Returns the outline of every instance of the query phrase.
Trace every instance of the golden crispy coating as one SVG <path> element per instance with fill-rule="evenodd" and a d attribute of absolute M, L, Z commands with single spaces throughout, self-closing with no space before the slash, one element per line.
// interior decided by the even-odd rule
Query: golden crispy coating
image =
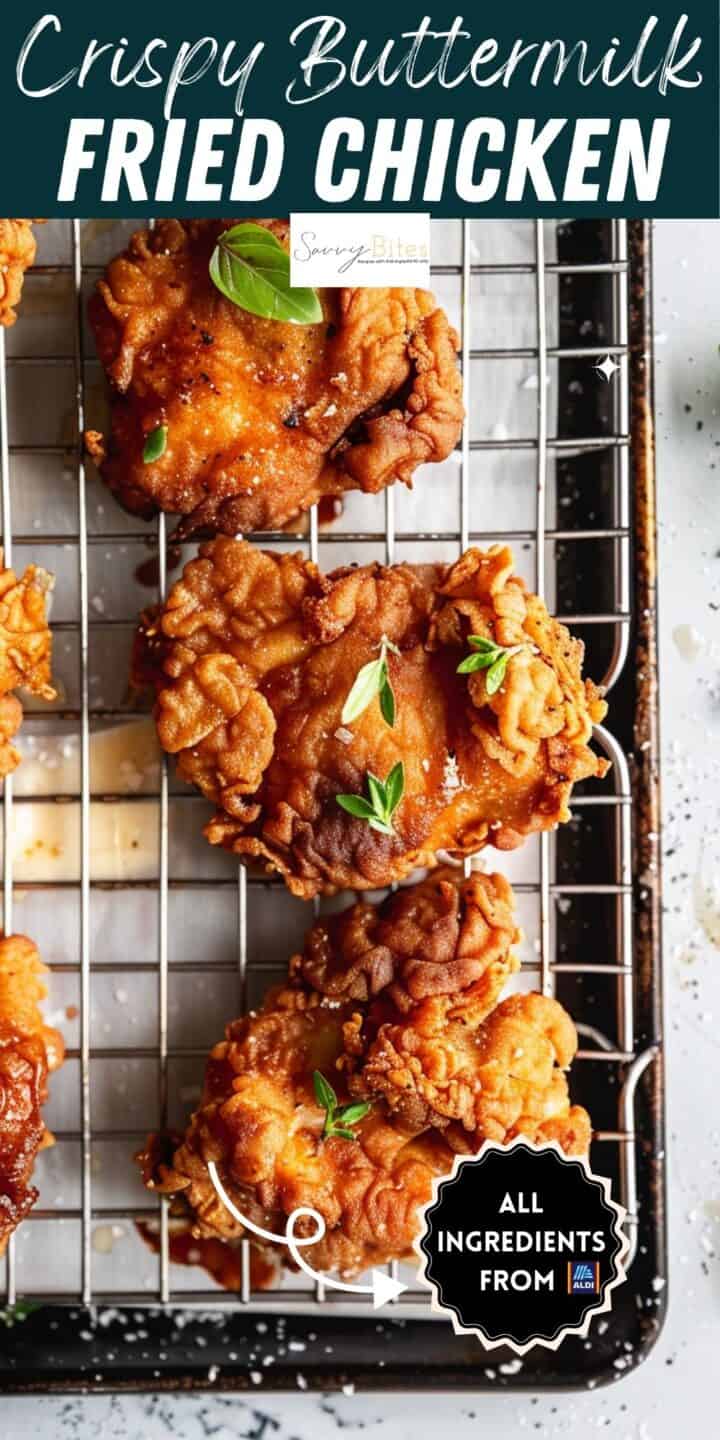
<path fill-rule="evenodd" d="M 34 566 L 29 566 L 19 581 L 12 569 L 2 569 L 2 551 L 0 551 L 0 779 L 14 770 L 19 762 L 20 757 L 12 742 L 22 720 L 22 706 L 12 692 L 17 686 L 49 700 L 56 696 L 50 683 L 51 637 L 46 614 L 46 595 L 53 582 L 47 573 Z"/>
<path fill-rule="evenodd" d="M 203 529 L 231 534 L 278 528 L 322 498 L 354 489 L 376 492 L 399 479 L 409 485 L 417 465 L 447 457 L 457 442 L 463 419 L 456 336 L 430 292 L 412 289 L 331 289 L 321 292 L 324 323 L 305 326 L 257 318 L 226 300 L 209 279 L 208 264 L 219 234 L 234 222 L 161 220 L 153 231 L 137 231 L 126 252 L 111 263 L 89 307 L 98 350 L 114 391 L 112 430 L 108 443 L 94 431 L 85 438 L 105 480 L 127 509 L 149 518 L 160 509 L 183 516 L 181 534 Z M 162 424 L 169 430 L 165 452 L 155 463 L 142 463 L 146 435 Z M 288 229 L 282 221 L 264 222 L 286 246 Z"/>
<path fill-rule="evenodd" d="M 64 1051 L 61 1034 L 44 1024 L 39 1004 L 47 992 L 41 978 L 47 971 L 31 941 L 19 934 L 0 938 L 0 1256 L 4 1253 L 10 1234 L 33 1206 L 38 1194 L 30 1182 L 35 1156 L 39 1150 L 54 1142 L 43 1122 L 41 1108 L 47 1097 L 47 1075 L 62 1062 Z"/>
<path fill-rule="evenodd" d="M 0 219 L 0 326 L 8 327 L 14 324 L 17 317 L 15 308 L 21 297 L 25 271 L 34 263 L 36 252 L 36 241 L 31 225 L 44 222 L 39 220 L 21 219 Z"/>
<path fill-rule="evenodd" d="M 607 766 L 588 746 L 593 726 L 607 709 L 595 686 L 581 678 L 583 648 L 513 573 L 510 549 L 470 550 L 454 566 L 371 566 L 337 571 L 326 577 L 299 555 L 268 554 L 244 542 L 219 537 L 186 567 L 160 616 L 146 619 L 138 666 L 157 684 L 157 729 L 162 746 L 178 757 L 179 775 L 199 787 L 218 809 L 205 835 L 245 858 L 260 860 L 283 874 L 290 889 L 299 896 L 384 886 L 436 861 L 437 850 L 469 855 L 488 843 L 511 849 L 532 832 L 568 819 L 572 782 L 604 774 Z M 383 635 L 401 652 L 387 656 L 397 711 L 394 729 L 385 724 L 376 698 L 350 726 L 341 724 L 342 709 L 360 667 L 377 656 Z M 405 791 L 388 836 L 339 806 L 337 794 L 363 794 L 368 771 L 384 780 L 399 760 L 404 765 Z M 486 636 L 507 647 L 522 646 L 508 661 L 504 682 L 494 694 L 487 693 L 487 671 L 457 675 L 470 634 Z"/>
<path fill-rule="evenodd" d="M 202 1100 L 183 1138 L 175 1137 L 166 1153 L 154 1138 L 139 1158 L 149 1186 L 174 1196 L 173 1213 L 185 1219 L 195 1240 L 240 1240 L 244 1230 L 220 1201 L 208 1176 L 207 1161 L 215 1160 L 224 1187 L 244 1215 L 269 1230 L 283 1235 L 287 1216 L 298 1206 L 310 1205 L 324 1216 L 328 1232 L 310 1254 L 315 1268 L 352 1274 L 409 1253 L 417 1228 L 417 1209 L 430 1198 L 433 1177 L 449 1172 L 455 1152 L 475 1152 L 487 1137 L 504 1142 L 521 1133 L 536 1141 L 557 1140 L 568 1154 L 585 1153 L 591 1136 L 587 1112 L 570 1106 L 564 1070 L 576 1050 L 575 1027 L 555 1000 L 538 995 L 516 995 L 496 1005 L 503 980 L 517 968 L 512 892 L 502 877 L 476 874 L 466 881 L 445 870 L 389 898 L 379 909 L 361 901 L 339 916 L 319 918 L 308 935 L 303 953 L 291 959 L 289 984 L 270 993 L 261 1010 L 231 1024 L 209 1058 Z M 313 1072 L 317 1069 L 330 1081 L 342 1103 L 359 1096 L 373 1102 L 370 1112 L 356 1126 L 357 1139 L 321 1138 L 325 1114 L 314 1099 Z M 213 1272 L 231 1287 L 239 1282 L 238 1269 L 214 1256 Z"/>

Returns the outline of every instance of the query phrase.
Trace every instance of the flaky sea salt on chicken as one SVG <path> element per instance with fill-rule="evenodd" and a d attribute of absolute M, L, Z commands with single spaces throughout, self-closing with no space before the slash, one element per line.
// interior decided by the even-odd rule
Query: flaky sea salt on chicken
<path fill-rule="evenodd" d="M 24 689 L 46 700 L 55 699 L 55 692 L 51 684 L 51 664 L 52 640 L 47 618 L 47 597 L 54 581 L 46 572 L 31 564 L 19 580 L 12 568 L 3 568 L 0 549 L 0 778 L 12 772 L 20 762 L 20 756 L 12 741 L 22 721 L 22 704 L 13 691 Z"/>
<path fill-rule="evenodd" d="M 590 746 L 592 730 L 607 709 L 598 689 L 581 675 L 583 647 L 514 573 L 512 552 L 505 546 L 469 550 L 455 565 L 375 565 L 341 569 L 326 576 L 299 554 L 266 553 L 243 541 L 221 538 L 200 548 L 160 611 L 144 618 L 137 651 L 137 676 L 155 684 L 157 730 L 163 749 L 176 756 L 179 776 L 197 786 L 217 808 L 205 833 L 210 841 L 282 874 L 292 892 L 306 898 L 347 888 L 379 888 L 437 862 L 437 852 L 468 856 L 487 844 L 509 850 L 534 831 L 551 829 L 567 819 L 573 783 L 604 774 L 608 764 Z"/>
<path fill-rule="evenodd" d="M 504 1142 L 522 1134 L 537 1143 L 556 1140 L 569 1155 L 586 1153 L 591 1139 L 588 1113 L 570 1103 L 566 1073 L 578 1043 L 572 1022 L 556 1000 L 535 993 L 498 998 L 504 983 L 518 967 L 512 890 L 502 877 L 443 870 L 416 886 L 402 889 L 378 906 L 361 901 L 339 915 L 320 917 L 308 934 L 303 951 L 291 959 L 287 984 L 270 992 L 260 1010 L 231 1023 L 209 1057 L 201 1102 L 183 1136 L 152 1137 L 140 1158 L 147 1185 L 171 1196 L 172 1223 L 191 1235 L 195 1257 L 231 1289 L 241 1283 L 237 1243 L 247 1233 L 218 1196 L 206 1167 L 213 1160 L 225 1191 L 242 1214 L 272 1233 L 284 1235 L 287 1218 L 296 1207 L 309 1206 L 321 1213 L 327 1228 L 324 1238 L 307 1253 L 314 1268 L 352 1274 L 409 1254 L 418 1228 L 418 1210 L 430 1197 L 433 1178 L 450 1171 L 455 1153 L 475 1153 L 486 1139 Z M 286 1251 L 265 1246 L 269 1265 Z"/>
<path fill-rule="evenodd" d="M 64 1054 L 63 1040 L 58 1031 L 46 1025 L 39 1004 L 47 993 L 42 978 L 47 972 L 32 941 L 19 934 L 0 938 L 0 1256 L 4 1253 L 10 1235 L 34 1204 L 38 1194 L 31 1180 L 34 1163 L 39 1151 L 54 1142 L 44 1123 L 41 1111 L 48 1094 L 48 1074 L 61 1064 Z"/>
<path fill-rule="evenodd" d="M 9 327 L 15 323 L 17 316 L 16 307 L 21 297 L 25 272 L 34 262 L 36 254 L 36 241 L 32 226 L 42 221 L 26 219 L 0 219 L 0 326 Z"/>
<path fill-rule="evenodd" d="M 182 516 L 178 533 L 219 532 L 230 534 L 279 528 L 318 501 L 354 490 L 375 493 L 397 481 L 410 484 L 418 465 L 445 459 L 459 439 L 463 417 L 456 335 L 431 292 L 412 288 L 332 288 L 319 291 L 318 321 L 298 324 L 250 313 L 221 293 L 210 276 L 210 261 L 219 239 L 233 221 L 163 219 L 150 231 L 137 231 L 124 253 L 112 260 L 90 304 L 90 320 L 112 391 L 112 417 L 109 437 L 89 431 L 86 442 L 105 480 L 127 510 L 149 517 L 161 510 Z M 283 220 L 259 221 L 253 228 L 276 240 L 280 253 L 287 249 L 289 227 Z M 148 455 L 148 438 L 161 434 L 162 446 Z"/>

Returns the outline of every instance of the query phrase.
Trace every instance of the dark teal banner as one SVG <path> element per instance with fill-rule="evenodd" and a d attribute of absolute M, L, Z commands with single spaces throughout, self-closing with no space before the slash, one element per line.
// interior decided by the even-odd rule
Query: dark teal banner
<path fill-rule="evenodd" d="M 443 4 L 329 5 L 323 12 L 302 4 L 187 6 L 158 0 L 152 5 L 125 2 L 121 7 L 17 4 L 5 8 L 1 56 L 4 215 L 228 215 L 333 209 L 429 211 L 436 216 L 644 215 L 682 218 L 719 216 L 719 4 L 644 7 L 611 0 L 592 8 L 570 3 Z"/>

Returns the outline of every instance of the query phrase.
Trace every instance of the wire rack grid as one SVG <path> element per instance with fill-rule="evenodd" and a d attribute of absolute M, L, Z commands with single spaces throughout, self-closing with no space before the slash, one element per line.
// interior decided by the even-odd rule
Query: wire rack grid
<path fill-rule="evenodd" d="M 70 879 L 15 877 L 18 809 L 32 806 L 37 796 L 13 797 L 13 779 L 5 780 L 3 819 L 3 924 L 9 934 L 17 920 L 14 884 L 52 912 L 54 897 L 69 889 L 78 899 L 79 951 L 53 968 L 78 980 L 78 1041 L 67 1048 L 78 1086 L 78 1123 L 56 1127 L 57 1147 L 68 1146 L 79 1165 L 79 1191 L 48 1206 L 39 1165 L 40 1201 L 23 1232 L 64 1222 L 62 1245 L 77 1251 L 77 1282 L 46 1285 L 18 1254 L 18 1237 L 10 1244 L 5 1265 L 5 1294 L 11 1305 L 19 1292 L 62 1302 L 199 1306 L 239 1304 L 256 1311 L 310 1311 L 321 1302 L 349 1316 L 369 1314 L 370 1298 L 345 1299 L 299 1283 L 260 1293 L 252 1290 L 247 1242 L 243 1243 L 243 1291 L 230 1297 L 202 1282 L 186 1289 L 187 1273 L 171 1263 L 168 1203 L 98 1199 L 93 1160 L 96 1148 L 114 1142 L 129 1152 L 149 1128 L 167 1123 L 172 1103 L 173 1065 L 179 1061 L 199 1073 L 206 1045 L 174 1043 L 171 1022 L 171 988 L 193 965 L 176 959 L 170 902 L 177 891 L 208 903 L 222 892 L 232 894 L 238 933 L 227 937 L 226 958 L 204 964 L 205 979 L 235 976 L 238 1010 L 247 1009 L 250 981 L 265 983 L 272 967 L 253 943 L 252 920 L 257 908 L 275 904 L 279 886 L 240 867 L 210 877 L 173 871 L 173 823 L 181 802 L 197 811 L 197 797 L 176 792 L 163 759 L 154 797 L 118 795 L 92 785 L 91 748 L 94 723 L 127 720 L 126 708 L 90 699 L 92 634 L 101 630 L 109 644 L 135 617 L 101 618 L 93 611 L 94 558 L 105 545 L 113 567 L 122 567 L 122 545 L 138 544 L 141 532 L 121 518 L 115 528 L 88 525 L 88 486 L 81 441 L 86 419 L 88 376 L 95 363 L 84 333 L 85 289 L 102 267 L 84 257 L 83 221 L 69 225 L 69 257 L 37 266 L 35 275 L 62 284 L 72 311 L 72 348 L 64 353 L 23 354 L 21 317 L 12 354 L 0 329 L 0 453 L 3 538 L 6 564 L 56 552 L 75 571 L 74 614 L 53 621 L 55 635 L 73 637 L 77 703 L 64 696 L 54 716 L 37 718 L 41 729 L 61 720 L 78 742 L 78 790 L 43 798 L 72 804 L 77 817 L 77 875 Z M 570 624 L 604 630 L 609 637 L 604 685 L 612 691 L 626 666 L 631 608 L 629 457 L 628 235 L 625 221 L 613 221 L 610 257 L 565 261 L 547 255 L 557 227 L 527 221 L 531 253 L 502 257 L 502 234 L 491 259 L 477 255 L 471 222 L 457 222 L 458 257 L 433 267 L 436 285 L 458 284 L 464 401 L 470 416 L 479 365 L 516 362 L 537 367 L 533 434 L 474 433 L 467 422 L 457 455 L 457 526 L 440 529 L 424 523 L 425 511 L 413 509 L 411 522 L 398 525 L 398 495 L 389 488 L 382 498 L 384 526 L 373 509 L 374 528 L 326 529 L 311 511 L 307 531 L 253 537 L 265 545 L 303 544 L 315 561 L 334 544 L 392 562 L 441 545 L 445 559 L 473 544 L 508 540 L 529 556 L 535 588 L 553 604 L 556 587 L 554 560 L 562 546 L 600 542 L 610 563 L 612 603 L 604 609 L 561 617 Z M 635 1049 L 632 904 L 632 790 L 626 754 L 610 729 L 598 728 L 596 741 L 612 761 L 611 779 L 601 792 L 575 795 L 573 810 L 591 827 L 601 811 L 611 815 L 612 851 L 609 877 L 573 885 L 558 875 L 553 837 L 541 835 L 515 890 L 533 901 L 534 929 L 522 971 L 546 993 L 554 993 L 561 978 L 601 972 L 614 988 L 615 1029 L 599 1028 L 588 1014 L 574 1013 L 582 1037 L 577 1066 L 603 1064 L 617 1074 L 616 1125 L 595 1132 L 594 1168 L 616 1176 L 633 1245 L 637 1218 L 635 1095 L 638 1080 L 655 1051 Z M 13 435 L 8 394 L 13 373 L 39 365 L 64 368 L 72 375 L 72 443 L 43 444 Z M 157 832 L 154 876 L 97 879 L 93 870 L 93 833 L 99 808 L 134 801 L 147 808 Z M 551 466 L 599 450 L 611 457 L 612 523 L 579 528 L 548 519 L 554 485 Z M 38 518 L 13 534 L 11 511 L 16 499 L 15 467 L 29 459 L 71 454 L 76 528 L 48 528 Z M 145 973 L 154 989 L 155 1043 L 108 1044 L 94 1031 L 92 989 L 101 978 Z M 507 462 L 526 452 L 533 470 L 531 518 L 494 529 L 477 528 L 471 482 L 477 451 Z M 116 890 L 149 894 L 155 907 L 155 953 L 107 961 L 91 912 L 94 894 Z M 601 434 L 561 436 L 552 432 L 550 367 L 565 361 L 584 363 L 593 384 L 606 385 L 612 425 Z M 578 896 L 608 896 L 615 912 L 615 953 L 609 963 L 562 958 L 557 945 L 556 906 Z M 547 290 L 556 298 L 564 279 L 583 274 L 611 287 L 613 330 L 592 343 L 554 344 L 557 326 Z M 531 286 L 535 341 L 493 346 L 474 345 L 475 286 L 497 283 Z M 159 1236 L 153 1281 L 129 1286 L 124 1271 L 113 1286 L 104 1285 L 93 1237 L 97 1227 L 134 1221 L 156 1223 Z M 128 1123 L 121 1101 L 110 1115 L 96 1109 L 93 1090 L 99 1067 L 119 1058 L 152 1064 L 156 1087 L 142 1124 Z M 397 1315 L 430 1319 L 428 1297 L 414 1286 L 394 1304 Z M 156 527 L 159 598 L 167 589 L 166 520 L 161 516 Z M 606 380 L 592 371 L 607 355 L 616 367 Z"/>

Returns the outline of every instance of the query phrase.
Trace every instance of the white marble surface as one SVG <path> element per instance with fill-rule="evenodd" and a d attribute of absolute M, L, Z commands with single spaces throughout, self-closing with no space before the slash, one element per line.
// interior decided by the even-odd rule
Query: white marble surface
<path fill-rule="evenodd" d="M 449 1424 L 457 1440 L 478 1432 L 505 1440 L 532 1432 L 544 1438 L 597 1429 L 624 1440 L 674 1440 L 689 1419 L 712 1414 L 720 1328 L 720 1277 L 716 1253 L 720 1238 L 720 1123 L 715 1114 L 720 1062 L 714 1018 L 720 1007 L 720 882 L 716 882 L 720 793 L 720 505 L 717 497 L 720 457 L 720 222 L 663 222 L 657 224 L 655 240 L 658 446 L 665 829 L 665 968 L 669 1082 L 671 1295 L 668 1324 L 644 1367 L 609 1388 L 581 1395 L 471 1397 L 463 1395 L 319 1398 L 257 1394 L 246 1402 L 228 1397 L 153 1397 L 4 1400 L 1 1431 L 11 1440 L 31 1434 L 39 1440 L 131 1440 L 251 1437 L 255 1440 L 325 1440 L 340 1430 L 370 1430 L 396 1440 L 429 1440 Z"/>

